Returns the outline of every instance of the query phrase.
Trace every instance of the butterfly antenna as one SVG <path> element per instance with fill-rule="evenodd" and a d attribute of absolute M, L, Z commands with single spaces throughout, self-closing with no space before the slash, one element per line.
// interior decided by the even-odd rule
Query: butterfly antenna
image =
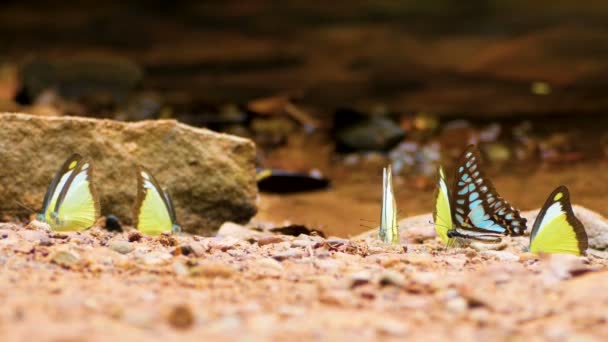
<path fill-rule="evenodd" d="M 370 229 L 375 229 L 375 227 L 372 227 L 367 225 L 359 224 L 360 227 L 362 227 L 372 230 Z"/>
<path fill-rule="evenodd" d="M 362 221 L 372 223 L 377 223 L 377 221 L 375 220 L 369 220 L 360 218 L 359 220 Z"/>
<path fill-rule="evenodd" d="M 452 227 L 450 227 L 434 222 L 429 220 L 429 222 L 428 223 L 433 225 L 437 225 L 443 228 L 445 228 L 449 230 L 450 229 L 452 229 Z"/>

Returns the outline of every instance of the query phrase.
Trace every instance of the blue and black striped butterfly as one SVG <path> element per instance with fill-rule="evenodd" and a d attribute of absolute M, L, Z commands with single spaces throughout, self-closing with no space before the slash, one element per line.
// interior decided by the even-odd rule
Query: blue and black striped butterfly
<path fill-rule="evenodd" d="M 519 211 L 515 209 L 497 193 L 492 183 L 485 175 L 481 167 L 480 153 L 474 145 L 469 145 L 460 158 L 456 175 L 451 192 L 448 189 L 445 176 L 442 169 L 439 170 L 439 181 L 436 196 L 436 203 L 434 213 L 435 228 L 438 234 L 445 243 L 450 244 L 453 238 L 471 239 L 488 242 L 497 242 L 501 240 L 500 235 L 511 235 L 516 236 L 523 235 L 526 229 L 526 219 L 521 217 Z"/>

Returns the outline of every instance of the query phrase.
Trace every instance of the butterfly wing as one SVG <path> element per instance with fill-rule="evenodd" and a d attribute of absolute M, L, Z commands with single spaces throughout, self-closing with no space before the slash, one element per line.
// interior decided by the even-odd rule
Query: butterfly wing
<path fill-rule="evenodd" d="M 438 172 L 439 176 L 437 188 L 435 192 L 435 206 L 433 214 L 433 218 L 435 225 L 435 229 L 437 234 L 443 242 L 447 244 L 449 240 L 447 233 L 453 226 L 451 207 L 449 190 L 448 189 L 445 175 L 443 170 L 440 166 Z"/>
<path fill-rule="evenodd" d="M 57 187 L 59 194 L 50 201 L 53 207 L 51 215 L 50 225 L 54 230 L 65 231 L 81 231 L 92 226 L 100 215 L 100 207 L 97 192 L 92 182 L 93 167 L 89 161 L 79 159 L 74 168 L 65 182 L 60 181 Z"/>
<path fill-rule="evenodd" d="M 514 208 L 498 194 L 492 183 L 486 176 L 482 169 L 479 151 L 474 145 L 470 145 L 464 152 L 460 159 L 452 192 L 453 218 L 458 229 L 464 230 L 478 234 L 499 234 L 519 236 L 523 234 L 526 228 L 526 220 L 520 216 L 519 211 Z"/>
<path fill-rule="evenodd" d="M 174 222 L 174 215 L 172 206 L 167 201 L 167 196 L 149 171 L 139 165 L 137 173 L 138 187 L 138 191 L 134 209 L 134 224 L 136 228 L 145 234 L 155 236 L 165 232 L 169 232 L 173 230 Z"/>
<path fill-rule="evenodd" d="M 588 239 L 583 225 L 574 215 L 570 201 L 569 190 L 564 186 L 560 186 L 551 193 L 540 212 L 535 221 L 531 232 L 530 241 L 530 251 L 535 253 L 542 252 L 580 255 L 584 254 L 588 246 Z"/>
<path fill-rule="evenodd" d="M 49 185 L 44 197 L 41 211 L 37 218 L 42 221 L 50 222 L 51 218 L 51 213 L 54 208 L 60 192 L 81 160 L 83 159 L 79 154 L 73 154 L 65 160 L 58 172 L 57 172 Z"/>
<path fill-rule="evenodd" d="M 389 164 L 389 167 L 383 169 L 383 192 L 381 214 L 381 222 L 379 232 L 379 238 L 386 243 L 398 244 L 399 240 L 399 232 L 397 220 L 397 214 L 396 201 L 394 195 L 392 183 L 392 171 Z"/>

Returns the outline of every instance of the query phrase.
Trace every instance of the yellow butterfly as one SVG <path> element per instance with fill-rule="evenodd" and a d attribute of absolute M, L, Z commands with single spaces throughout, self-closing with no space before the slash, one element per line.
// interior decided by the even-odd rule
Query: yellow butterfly
<path fill-rule="evenodd" d="M 584 255 L 588 245 L 588 238 L 584 227 L 580 221 L 576 218 L 571 207 L 569 191 L 565 186 L 560 186 L 551 193 L 536 219 L 533 226 L 530 237 L 530 251 L 536 253 L 552 253 L 565 254 Z"/>
<path fill-rule="evenodd" d="M 98 195 L 96 189 L 91 181 L 93 172 L 93 168 L 91 162 L 83 158 L 77 154 L 72 154 L 65 162 L 50 184 L 44 198 L 41 213 L 37 215 L 37 219 L 45 222 L 49 224 L 53 230 L 62 231 L 82 231 L 92 226 L 96 221 L 100 214 L 100 208 Z"/>
<path fill-rule="evenodd" d="M 397 209 L 396 202 L 393 191 L 391 165 L 383 169 L 383 191 L 381 213 L 381 220 L 379 232 L 379 238 L 386 243 L 399 244 L 399 229 L 397 221 Z"/>
<path fill-rule="evenodd" d="M 135 228 L 148 235 L 156 236 L 164 232 L 181 232 L 181 227 L 177 224 L 175 212 L 170 196 L 165 190 L 160 187 L 158 183 L 148 170 L 140 165 L 137 170 L 138 189 L 136 201 L 133 211 L 134 215 L 133 219 Z"/>

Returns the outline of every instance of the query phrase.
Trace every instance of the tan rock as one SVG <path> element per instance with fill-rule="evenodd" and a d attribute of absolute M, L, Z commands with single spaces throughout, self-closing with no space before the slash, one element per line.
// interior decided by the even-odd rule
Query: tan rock
<path fill-rule="evenodd" d="M 94 178 L 101 196 L 102 214 L 113 213 L 126 223 L 131 221 L 131 210 L 136 192 L 135 164 L 141 164 L 150 169 L 162 186 L 167 188 L 173 198 L 179 223 L 189 232 L 207 234 L 214 232 L 224 221 L 247 222 L 256 212 L 257 187 L 255 180 L 255 145 L 249 140 L 184 125 L 172 120 L 146 121 L 132 123 L 72 117 L 40 117 L 23 114 L 0 113 L 0 156 L 3 166 L 0 170 L 0 197 L 13 199 L 0 203 L 0 212 L 25 215 L 30 214 L 17 203 L 39 210 L 48 185 L 62 163 L 71 153 L 76 152 L 89 156 L 93 160 L 95 168 Z"/>

